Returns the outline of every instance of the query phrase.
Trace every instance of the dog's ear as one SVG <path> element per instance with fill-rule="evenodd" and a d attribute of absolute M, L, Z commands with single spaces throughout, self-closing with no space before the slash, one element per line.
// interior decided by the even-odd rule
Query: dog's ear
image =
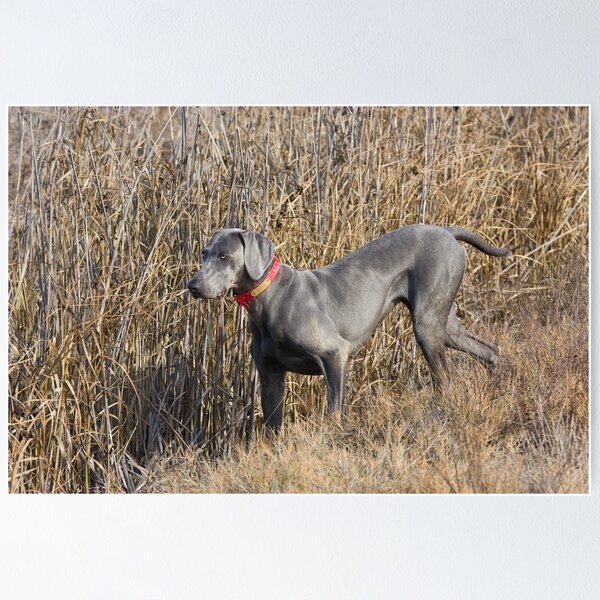
<path fill-rule="evenodd" d="M 240 233 L 244 247 L 244 258 L 246 271 L 251 279 L 257 280 L 271 264 L 273 260 L 275 249 L 275 245 L 264 235 L 259 233 L 248 231 L 243 231 Z"/>

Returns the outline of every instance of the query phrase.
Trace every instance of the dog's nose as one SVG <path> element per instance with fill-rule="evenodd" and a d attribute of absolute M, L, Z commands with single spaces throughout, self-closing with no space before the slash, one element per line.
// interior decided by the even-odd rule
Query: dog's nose
<path fill-rule="evenodd" d="M 193 295 L 199 294 L 200 290 L 198 284 L 193 280 L 191 280 L 188 284 L 188 289 Z"/>

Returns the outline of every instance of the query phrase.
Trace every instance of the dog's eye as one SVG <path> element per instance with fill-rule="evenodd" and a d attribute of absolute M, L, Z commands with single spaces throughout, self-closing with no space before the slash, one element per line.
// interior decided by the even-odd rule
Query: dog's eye
<path fill-rule="evenodd" d="M 221 254 L 218 255 L 219 259 L 223 260 L 227 257 L 225 255 L 221 253 Z"/>

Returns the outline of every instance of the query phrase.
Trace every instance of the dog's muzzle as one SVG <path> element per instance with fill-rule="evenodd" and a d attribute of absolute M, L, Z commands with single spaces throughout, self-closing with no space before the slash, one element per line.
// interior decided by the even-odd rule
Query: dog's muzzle
<path fill-rule="evenodd" d="M 226 294 L 228 290 L 216 291 L 211 289 L 209 290 L 204 289 L 200 286 L 198 282 L 193 279 L 189 282 L 187 287 L 191 294 L 194 298 L 213 299 L 218 299 L 223 298 Z"/>
<path fill-rule="evenodd" d="M 196 284 L 193 280 L 188 283 L 188 289 L 191 294 L 194 298 L 201 298 L 201 291 L 197 284 Z"/>

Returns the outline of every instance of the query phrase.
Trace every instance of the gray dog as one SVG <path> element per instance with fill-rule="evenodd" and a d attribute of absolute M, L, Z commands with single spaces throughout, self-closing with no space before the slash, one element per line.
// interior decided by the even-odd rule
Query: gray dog
<path fill-rule="evenodd" d="M 325 376 L 329 411 L 339 413 L 343 407 L 346 366 L 349 358 L 363 346 L 376 327 L 395 305 L 402 301 L 410 311 L 415 336 L 430 368 L 434 385 L 438 389 L 446 365 L 444 355 L 445 346 L 466 352 L 489 367 L 497 362 L 497 347 L 468 332 L 458 318 L 453 304 L 465 270 L 466 256 L 457 240 L 466 242 L 488 255 L 505 256 L 509 251 L 489 245 L 476 235 L 459 227 L 440 227 L 428 225 L 413 225 L 400 228 L 373 241 L 336 262 L 316 270 L 300 271 L 286 265 L 279 265 L 274 244 L 261 234 L 239 229 L 218 229 L 202 251 L 203 265 L 197 275 L 189 282 L 188 289 L 195 298 L 223 298 L 231 288 L 238 302 L 248 310 L 252 337 L 251 352 L 260 377 L 264 420 L 270 429 L 277 431 L 283 420 L 284 380 L 286 371 Z"/>

